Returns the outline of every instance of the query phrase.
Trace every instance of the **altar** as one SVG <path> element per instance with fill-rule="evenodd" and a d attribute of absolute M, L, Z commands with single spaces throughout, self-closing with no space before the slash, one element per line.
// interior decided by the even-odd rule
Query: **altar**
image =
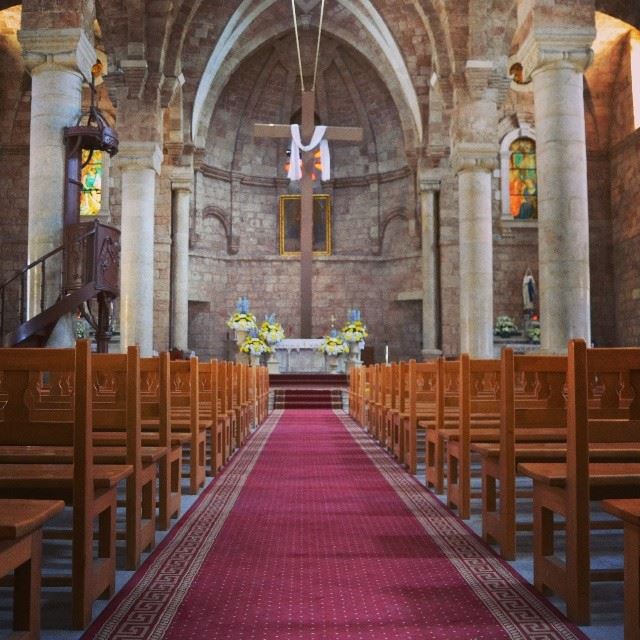
<path fill-rule="evenodd" d="M 323 340 L 321 339 L 285 339 L 275 346 L 276 357 L 278 361 L 279 369 L 280 373 L 307 373 L 327 372 L 328 369 L 325 354 L 318 350 Z M 338 372 L 344 373 L 344 364 L 342 361 Z"/>

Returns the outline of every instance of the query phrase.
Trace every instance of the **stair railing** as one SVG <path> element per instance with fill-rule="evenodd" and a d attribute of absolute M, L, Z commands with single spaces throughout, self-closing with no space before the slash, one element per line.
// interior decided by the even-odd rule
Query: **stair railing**
<path fill-rule="evenodd" d="M 13 285 L 19 287 L 17 294 L 18 326 L 27 322 L 27 300 L 29 295 L 28 286 L 30 277 L 40 275 L 39 284 L 39 313 L 44 313 L 47 308 L 47 264 L 51 265 L 52 258 L 62 253 L 63 277 L 55 298 L 59 300 L 68 293 L 93 283 L 96 291 L 112 298 L 117 296 L 119 291 L 119 273 L 120 233 L 117 228 L 95 221 L 66 226 L 64 233 L 64 244 L 54 249 L 17 272 L 0 286 L 0 337 L 5 335 L 7 328 L 7 313 L 10 309 L 7 304 L 8 290 Z"/>

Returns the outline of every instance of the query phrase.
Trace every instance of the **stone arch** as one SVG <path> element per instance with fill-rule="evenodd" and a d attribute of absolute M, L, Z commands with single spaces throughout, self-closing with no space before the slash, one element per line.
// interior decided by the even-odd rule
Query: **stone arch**
<path fill-rule="evenodd" d="M 242 61 L 258 48 L 270 41 L 285 34 L 290 28 L 278 24 L 263 30 L 254 38 L 244 42 L 241 36 L 260 13 L 271 6 L 275 0 L 264 0 L 256 7 L 251 7 L 249 1 L 245 0 L 227 24 L 216 45 L 203 73 L 194 101 L 191 123 L 191 134 L 195 143 L 206 139 L 206 130 L 218 96 L 228 79 Z M 382 56 L 387 62 L 386 68 L 379 70 L 396 102 L 402 121 L 408 149 L 417 147 L 423 138 L 421 113 L 416 92 L 399 49 L 386 25 L 369 0 L 358 0 L 360 6 L 350 0 L 339 0 L 361 22 L 364 18 L 362 6 L 373 16 L 372 24 L 376 24 L 377 30 L 372 33 L 368 23 L 363 23 L 376 47 L 366 42 L 361 43 L 360 51 L 370 58 Z M 353 34 L 335 24 L 327 24 L 324 28 L 336 38 L 349 45 L 353 38 Z M 233 63 L 229 63 L 227 55 L 233 46 L 238 46 Z"/>
<path fill-rule="evenodd" d="M 397 220 L 403 220 L 409 224 L 413 217 L 409 211 L 405 208 L 398 208 L 386 213 L 380 223 L 380 228 L 378 236 L 378 242 L 376 247 L 374 247 L 373 254 L 376 255 L 382 255 L 386 233 L 391 223 Z"/>
<path fill-rule="evenodd" d="M 229 255 L 234 255 L 238 253 L 239 247 L 239 237 L 233 235 L 232 220 L 230 213 L 216 206 L 208 206 L 202 212 L 203 220 L 209 218 L 214 218 L 221 224 L 225 234 L 227 243 L 227 251 Z"/>

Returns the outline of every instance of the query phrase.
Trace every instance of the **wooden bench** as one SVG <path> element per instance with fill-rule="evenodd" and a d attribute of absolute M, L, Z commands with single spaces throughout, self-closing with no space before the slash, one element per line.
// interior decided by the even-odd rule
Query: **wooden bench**
<path fill-rule="evenodd" d="M 466 354 L 462 354 L 460 360 L 460 380 L 459 407 L 456 427 L 440 429 L 439 436 L 443 442 L 443 450 L 446 446 L 447 484 L 447 503 L 450 508 L 457 508 L 460 517 L 465 519 L 470 517 L 471 488 L 471 455 L 470 446 L 471 442 L 498 438 L 500 407 L 500 364 L 499 360 L 479 359 L 472 359 Z"/>
<path fill-rule="evenodd" d="M 127 569 L 132 570 L 139 566 L 143 552 L 155 547 L 156 517 L 156 498 L 158 467 L 167 456 L 166 437 L 153 445 L 142 446 L 141 366 L 138 347 L 129 345 L 126 354 L 94 354 L 92 358 L 94 397 L 94 430 L 97 435 L 108 433 L 119 435 L 125 446 L 113 462 L 125 463 L 133 467 L 133 472 L 126 482 L 126 530 L 118 535 L 125 540 Z"/>
<path fill-rule="evenodd" d="M 0 349 L 0 445 L 37 446 L 73 446 L 73 464 L 0 464 L 0 497 L 27 499 L 61 499 L 73 506 L 72 555 L 72 576 L 53 576 L 56 585 L 70 584 L 72 591 L 72 619 L 74 628 L 83 628 L 90 622 L 93 602 L 100 596 L 112 596 L 115 586 L 115 538 L 117 485 L 132 473 L 131 465 L 103 465 L 94 463 L 91 349 L 87 341 L 79 341 L 75 349 Z M 48 398 L 41 405 L 40 388 L 54 377 L 69 380 L 65 391 L 72 392 L 72 407 L 54 408 L 47 404 Z M 94 524 L 97 520 L 97 546 L 94 553 Z"/>
<path fill-rule="evenodd" d="M 199 382 L 200 417 L 209 426 L 210 432 L 207 453 L 207 471 L 210 476 L 215 476 L 223 464 L 223 431 L 221 423 L 218 418 L 218 397 L 217 393 L 218 379 L 218 367 L 215 361 L 199 362 L 198 368 Z"/>
<path fill-rule="evenodd" d="M 471 450 L 480 455 L 482 484 L 482 523 L 483 539 L 497 543 L 504 558 L 511 560 L 515 558 L 516 548 L 516 466 L 520 461 L 555 460 L 563 461 L 566 455 L 566 411 L 564 394 L 567 360 L 565 356 L 541 355 L 514 355 L 512 349 L 506 348 L 502 350 L 500 378 L 501 400 L 499 442 L 471 443 Z"/>
<path fill-rule="evenodd" d="M 396 459 L 401 460 L 404 458 L 404 446 L 405 442 L 404 437 L 403 428 L 405 420 L 409 419 L 408 407 L 409 399 L 409 361 L 403 361 L 398 363 L 396 369 L 392 374 L 395 387 L 393 390 L 394 397 L 389 417 L 390 422 L 389 427 L 390 432 L 389 437 L 390 442 L 389 447 Z"/>
<path fill-rule="evenodd" d="M 118 531 L 118 536 L 125 541 L 128 570 L 133 570 L 140 564 L 142 551 L 155 545 L 156 509 L 155 505 L 157 466 L 166 455 L 166 448 L 158 444 L 143 446 L 141 440 L 140 407 L 140 365 L 137 347 L 129 347 L 127 354 L 92 354 L 93 398 L 94 464 L 130 465 L 134 472 L 126 480 L 126 526 L 124 531 Z M 24 447 L 4 445 L 0 447 L 0 462 L 17 464 L 46 463 L 73 463 L 73 446 L 51 446 L 29 447 L 28 452 Z M 71 396 L 61 392 L 61 379 L 54 381 L 52 375 L 46 384 L 39 385 L 39 410 L 71 411 Z M 99 446 L 96 441 L 104 441 L 107 446 Z"/>
<path fill-rule="evenodd" d="M 574 340 L 569 343 L 567 374 L 567 458 L 565 463 L 520 463 L 518 471 L 533 479 L 534 487 L 533 505 L 534 519 L 534 585 L 541 593 L 548 589 L 566 600 L 568 617 L 579 624 L 588 624 L 590 620 L 590 590 L 592 579 L 613 579 L 616 574 L 609 570 L 602 572 L 591 569 L 589 544 L 590 538 L 590 500 L 640 496 L 640 462 L 590 462 L 590 450 L 592 443 L 618 444 L 630 441 L 640 448 L 640 348 L 587 349 L 583 340 Z M 590 381 L 596 379 L 599 387 L 598 394 L 609 415 L 614 400 L 626 412 L 627 418 L 602 418 L 600 410 L 590 410 Z M 565 562 L 555 555 L 554 514 L 562 516 L 566 522 Z"/>
<path fill-rule="evenodd" d="M 621 519 L 624 523 L 624 640 L 640 640 L 640 499 L 612 499 L 603 501 L 602 505 L 605 511 Z"/>
<path fill-rule="evenodd" d="M 446 426 L 451 426 L 457 424 L 459 405 L 459 389 L 460 367 L 459 361 L 438 359 L 436 365 L 435 411 L 432 419 L 421 421 L 420 427 L 426 429 L 425 442 L 425 482 L 427 487 L 431 487 L 437 494 L 443 494 L 445 487 L 445 458 L 444 441 L 441 435 Z"/>
<path fill-rule="evenodd" d="M 404 401 L 404 411 L 402 415 L 402 423 L 401 432 L 403 441 L 401 447 L 400 461 L 405 464 L 412 475 L 416 473 L 418 460 L 417 441 L 418 429 L 424 429 L 426 423 L 431 423 L 435 418 L 437 386 L 437 361 L 419 362 L 409 359 L 407 374 L 407 386 L 408 396 Z"/>
<path fill-rule="evenodd" d="M 188 458 L 183 454 L 183 462 L 188 461 L 188 471 L 187 475 L 189 479 L 188 492 L 195 495 L 200 487 L 204 486 L 206 475 L 205 453 L 206 435 L 209 425 L 201 419 L 200 414 L 198 365 L 198 358 L 193 356 L 188 360 L 170 360 L 171 421 L 171 434 L 180 434 L 188 436 Z"/>
<path fill-rule="evenodd" d="M 182 491 L 181 486 L 182 456 L 182 447 L 187 435 L 171 435 L 170 357 L 168 352 L 163 352 L 157 357 L 140 359 L 141 391 L 141 416 L 148 430 L 151 423 L 157 424 L 157 431 L 142 433 L 142 445 L 157 445 L 165 448 L 167 453 L 158 461 L 159 469 L 158 505 L 157 528 L 164 531 L 169 528 L 171 519 L 180 515 Z"/>
<path fill-rule="evenodd" d="M 14 596 L 13 630 L 20 633 L 14 637 L 31 638 L 36 639 L 40 637 L 40 597 L 42 541 L 42 527 L 45 522 L 59 513 L 64 507 L 64 502 L 60 500 L 22 500 L 0 499 L 0 578 L 13 572 L 14 578 L 13 592 Z"/>

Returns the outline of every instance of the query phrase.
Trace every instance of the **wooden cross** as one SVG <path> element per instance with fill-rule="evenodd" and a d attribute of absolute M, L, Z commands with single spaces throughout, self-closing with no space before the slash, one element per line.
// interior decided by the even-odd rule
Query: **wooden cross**
<path fill-rule="evenodd" d="M 300 333 L 300 338 L 312 338 L 312 271 L 313 249 L 313 189 L 312 174 L 314 167 L 314 150 L 307 152 L 302 152 L 303 172 L 301 180 L 301 213 L 300 236 L 301 258 L 300 281 L 300 318 L 301 322 Z M 303 91 L 302 96 L 301 141 L 307 145 L 313 134 L 315 127 L 315 95 L 313 91 Z M 258 137 L 281 138 L 291 139 L 291 125 L 265 124 L 254 124 L 254 136 Z M 338 127 L 328 126 L 324 139 L 331 140 L 358 141 L 362 140 L 362 129 L 357 127 Z"/>

